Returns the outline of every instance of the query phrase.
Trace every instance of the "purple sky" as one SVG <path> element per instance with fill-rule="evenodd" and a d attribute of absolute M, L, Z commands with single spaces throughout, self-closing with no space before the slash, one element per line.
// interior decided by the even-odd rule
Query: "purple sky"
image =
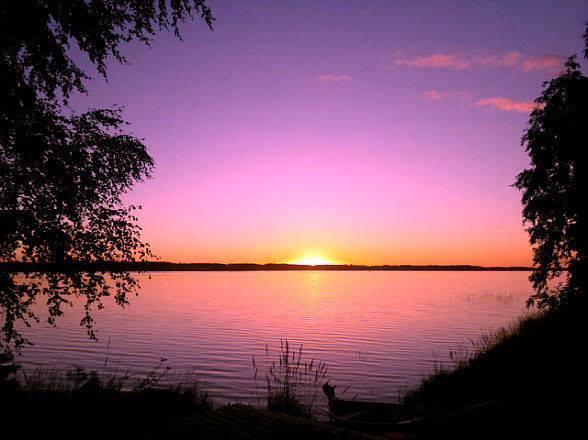
<path fill-rule="evenodd" d="M 217 19 L 213 33 L 200 21 L 183 25 L 183 43 L 168 34 L 157 34 L 151 48 L 133 44 L 124 49 L 130 65 L 111 64 L 108 83 L 98 79 L 90 84 L 90 96 L 76 99 L 75 107 L 123 105 L 132 131 L 146 142 L 157 164 L 153 179 L 137 186 L 127 199 L 143 205 L 141 220 L 145 236 L 161 259 L 188 262 L 287 262 L 311 259 L 343 263 L 527 265 L 530 261 L 530 250 L 521 223 L 520 193 L 509 186 L 528 161 L 519 143 L 533 101 L 541 92 L 541 83 L 558 71 L 562 59 L 582 49 L 583 24 L 588 18 L 588 1 L 522 2 L 262 1 L 246 2 L 211 1 Z"/>

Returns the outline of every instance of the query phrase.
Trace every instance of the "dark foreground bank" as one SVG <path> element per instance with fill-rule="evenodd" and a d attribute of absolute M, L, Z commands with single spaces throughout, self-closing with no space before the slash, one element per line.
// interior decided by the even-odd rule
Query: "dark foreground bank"
<path fill-rule="evenodd" d="M 4 408 L 0 413 L 3 429 L 15 429 L 21 438 L 90 438 L 162 438 L 185 418 L 212 410 L 212 400 L 193 383 L 167 385 L 159 383 L 161 377 L 158 371 L 136 381 L 124 374 L 102 377 L 94 372 L 89 373 L 79 368 L 56 372 L 41 370 L 28 374 L 21 374 L 18 381 L 15 375 L 18 367 L 12 361 L 12 357 L 5 353 L 0 356 L 0 393 Z"/>
<path fill-rule="evenodd" d="M 15 381 L 15 367 L 5 354 L 0 370 L 0 391 L 5 408 L 0 415 L 4 421 L 26 436 L 37 435 L 64 438 L 116 438 L 120 437 L 147 438 L 222 438 L 228 436 L 235 438 L 302 438 L 525 438 L 564 437 L 574 431 L 581 433 L 587 430 L 585 421 L 587 385 L 585 351 L 588 333 L 586 329 L 586 303 L 577 303 L 563 310 L 534 315 L 481 340 L 471 354 L 454 360 L 452 365 L 440 367 L 417 388 L 407 393 L 396 412 L 414 423 L 395 426 L 377 420 L 391 409 L 384 404 L 382 414 L 370 414 L 374 406 L 339 401 L 332 404 L 333 409 L 348 408 L 347 414 L 330 422 L 320 422 L 313 418 L 314 411 L 306 410 L 283 375 L 267 389 L 273 395 L 268 401 L 281 403 L 270 408 L 241 406 L 212 409 L 212 402 L 206 393 L 193 384 L 169 386 L 161 383 L 157 374 L 138 380 L 130 387 L 128 377 L 102 377 L 76 369 L 50 378 L 46 372 Z M 280 374 L 290 374 L 297 364 L 301 369 L 300 355 L 287 348 L 280 355 L 293 361 Z M 323 380 L 313 372 L 311 379 L 314 387 Z"/>
<path fill-rule="evenodd" d="M 578 300 L 562 310 L 540 313 L 526 318 L 511 326 L 481 340 L 471 356 L 455 360 L 450 368 L 438 368 L 434 374 L 424 380 L 418 388 L 407 393 L 403 400 L 407 404 L 419 404 L 428 407 L 455 410 L 484 402 L 491 403 L 486 413 L 471 421 L 463 420 L 464 426 L 470 424 L 475 428 L 471 433 L 479 432 L 494 433 L 503 438 L 515 433 L 524 438 L 532 434 L 538 439 L 549 434 L 558 438 L 572 430 L 587 431 L 586 418 L 588 382 L 586 352 L 588 338 L 587 313 L 588 309 L 586 300 Z"/>

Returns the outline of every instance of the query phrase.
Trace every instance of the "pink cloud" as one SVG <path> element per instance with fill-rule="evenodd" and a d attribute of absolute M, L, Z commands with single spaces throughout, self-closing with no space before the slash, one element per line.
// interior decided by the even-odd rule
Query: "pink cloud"
<path fill-rule="evenodd" d="M 498 110 L 510 112 L 509 111 L 524 113 L 529 113 L 539 105 L 533 102 L 527 102 L 515 101 L 508 98 L 496 97 L 491 98 L 486 98 L 478 100 L 474 104 L 479 107 L 490 107 Z"/>
<path fill-rule="evenodd" d="M 561 57 L 553 55 L 547 55 L 542 57 L 530 58 L 526 59 L 522 64 L 523 71 L 531 71 L 542 70 L 557 71 L 561 68 L 563 61 Z"/>
<path fill-rule="evenodd" d="M 455 53 L 437 54 L 407 58 L 405 57 L 400 57 L 395 60 L 396 64 L 410 67 L 425 68 L 445 68 L 459 70 L 467 69 L 476 67 L 501 68 L 511 69 L 525 72 L 534 71 L 546 71 L 555 72 L 560 68 L 563 63 L 563 58 L 555 55 L 547 55 L 536 57 L 528 56 L 518 52 L 510 52 L 498 55 L 488 54 Z"/>
<path fill-rule="evenodd" d="M 470 62 L 461 55 L 459 54 L 432 54 L 434 55 L 410 58 L 401 58 L 396 60 L 396 64 L 414 67 L 420 67 L 425 68 L 429 67 L 434 68 L 450 68 L 459 70 L 471 67 Z"/>
<path fill-rule="evenodd" d="M 345 74 L 327 74 L 317 77 L 317 81 L 320 83 L 338 83 L 349 82 L 353 81 L 353 77 L 349 75 Z"/>
<path fill-rule="evenodd" d="M 478 107 L 489 107 L 497 110 L 511 112 L 529 113 L 539 105 L 533 102 L 515 101 L 509 98 L 497 97 L 492 97 L 490 98 L 484 98 L 476 100 L 473 104 Z M 473 98 L 472 93 L 465 91 L 445 91 L 433 89 L 422 92 L 423 99 L 430 101 L 443 101 L 454 98 L 456 98 L 472 102 Z"/>
<path fill-rule="evenodd" d="M 453 98 L 471 98 L 471 93 L 464 91 L 444 91 L 432 89 L 432 90 L 423 91 L 422 95 L 423 99 L 431 101 L 442 101 Z"/>

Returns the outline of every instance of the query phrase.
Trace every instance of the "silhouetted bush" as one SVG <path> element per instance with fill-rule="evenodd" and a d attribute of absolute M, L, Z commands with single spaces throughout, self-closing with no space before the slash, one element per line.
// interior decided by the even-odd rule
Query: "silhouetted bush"
<path fill-rule="evenodd" d="M 577 305 L 554 311 L 537 313 L 522 319 L 508 328 L 502 329 L 492 335 L 484 337 L 475 345 L 471 353 L 453 358 L 449 365 L 437 367 L 435 372 L 429 377 L 425 378 L 417 389 L 407 393 L 403 400 L 407 403 L 420 403 L 431 406 L 455 407 L 496 400 L 512 406 L 520 418 L 524 414 L 536 416 L 540 413 L 549 413 L 554 417 L 562 412 L 573 411 L 576 407 L 575 398 L 583 397 L 588 389 L 588 380 L 585 369 L 584 348 L 588 333 L 584 315 L 585 305 Z"/>
<path fill-rule="evenodd" d="M 277 361 L 272 361 L 265 374 L 267 397 L 267 408 L 271 411 L 315 419 L 319 405 L 318 400 L 322 393 L 321 388 L 327 373 L 327 367 L 325 363 L 313 359 L 309 361 L 303 359 L 303 348 L 301 344 L 298 350 L 291 350 L 288 339 L 280 340 L 280 350 Z M 257 377 L 259 373 L 259 368 L 253 356 L 254 378 L 257 387 Z M 266 346 L 266 355 L 270 354 Z M 260 401 L 258 396 L 258 405 Z"/>
<path fill-rule="evenodd" d="M 3 358 L 5 362 L 0 365 L 0 388 L 3 400 L 11 402 L 3 414 L 17 426 L 25 426 L 23 433 L 46 433 L 50 430 L 64 438 L 78 437 L 83 432 L 89 432 L 90 436 L 117 436 L 128 435 L 155 438 L 161 436 L 182 419 L 212 409 L 212 399 L 193 382 L 179 382 L 174 378 L 170 378 L 168 370 L 162 368 L 162 362 L 145 376 L 137 378 L 130 374 L 118 374 L 102 375 L 95 371 L 87 371 L 79 367 L 73 367 L 63 371 L 40 369 L 28 373 L 20 372 L 18 381 L 14 379 L 15 367 L 10 358 Z M 28 426 L 28 420 L 35 420 L 35 424 Z"/>

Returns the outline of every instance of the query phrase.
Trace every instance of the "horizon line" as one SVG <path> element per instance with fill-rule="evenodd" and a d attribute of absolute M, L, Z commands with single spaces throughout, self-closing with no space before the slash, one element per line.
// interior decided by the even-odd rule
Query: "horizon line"
<path fill-rule="evenodd" d="M 9 272 L 57 271 L 86 270 L 106 271 L 113 270 L 144 271 L 236 271 L 307 270 L 332 270 L 349 271 L 353 270 L 408 271 L 413 270 L 432 271 L 530 271 L 537 268 L 525 266 L 489 266 L 466 264 L 380 264 L 376 265 L 356 264 L 319 264 L 271 263 L 190 263 L 149 260 L 147 261 L 104 261 L 84 262 L 80 261 L 63 263 L 23 262 L 14 261 L 10 262 L 0 262 L 0 271 Z"/>

